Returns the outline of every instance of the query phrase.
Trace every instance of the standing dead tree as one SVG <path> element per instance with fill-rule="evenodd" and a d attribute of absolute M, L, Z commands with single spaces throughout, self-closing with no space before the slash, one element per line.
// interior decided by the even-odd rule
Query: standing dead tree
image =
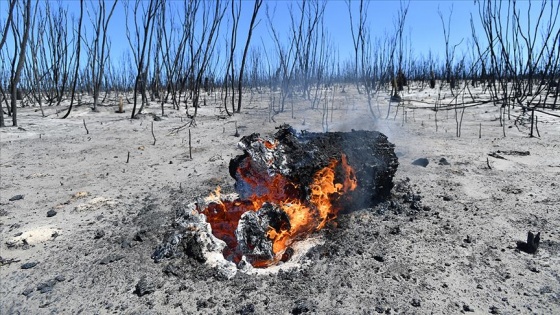
<path fill-rule="evenodd" d="M 456 44 L 450 47 L 450 43 L 451 22 L 453 11 L 453 5 L 452 5 L 448 16 L 447 23 L 444 21 L 444 17 L 442 12 L 438 9 L 438 14 L 440 18 L 444 35 L 445 47 L 445 79 L 447 84 L 450 84 L 450 90 L 453 96 L 453 91 L 456 87 L 456 78 L 452 75 L 452 70 L 456 48 L 462 43 L 462 39 L 458 44 Z"/>
<path fill-rule="evenodd" d="M 161 32 L 162 48 L 162 60 L 165 76 L 166 95 L 161 99 L 162 105 L 171 97 L 172 105 L 174 109 L 179 110 L 183 90 L 186 84 L 185 79 L 184 81 L 187 56 L 190 51 L 188 48 L 188 40 L 194 36 L 193 31 L 193 26 L 196 19 L 196 13 L 200 5 L 200 1 L 188 1 L 185 5 L 185 10 L 179 10 L 170 3 L 165 2 L 162 7 L 158 15 L 158 21 L 157 32 Z M 184 11 L 184 15 L 179 14 Z M 180 20 L 179 25 L 175 25 Z"/>
<path fill-rule="evenodd" d="M 383 53 L 380 52 L 382 46 L 378 40 L 376 44 L 372 43 L 372 39 L 367 27 L 367 15 L 369 3 L 364 4 L 364 0 L 361 0 L 358 11 L 358 24 L 354 25 L 354 17 L 351 2 L 347 2 L 350 17 L 351 31 L 354 47 L 354 73 L 356 85 L 359 93 L 362 93 L 359 87 L 363 87 L 367 97 L 368 103 L 368 107 L 373 118 L 376 120 L 377 116 L 373 109 L 372 104 L 373 95 L 376 91 L 375 82 L 381 79 L 380 72 L 386 70 L 387 64 L 384 64 L 387 60 Z"/>
<path fill-rule="evenodd" d="M 91 1 L 91 10 L 95 10 L 95 14 L 91 12 L 89 6 L 87 9 L 87 13 L 91 21 L 94 34 L 90 41 L 86 41 L 86 45 L 88 49 L 89 59 L 89 64 L 91 72 L 91 79 L 93 95 L 93 111 L 98 111 L 97 106 L 99 101 L 99 97 L 102 81 L 104 77 L 105 66 L 109 56 L 108 51 L 110 47 L 107 36 L 107 30 L 109 22 L 116 6 L 117 0 L 115 0 L 110 8 L 108 14 L 107 12 L 104 0 L 98 0 L 97 6 Z"/>
<path fill-rule="evenodd" d="M 49 67 L 39 62 L 39 51 L 43 44 L 43 36 L 40 35 L 44 33 L 44 20 L 37 21 L 37 15 L 34 14 L 31 25 L 29 49 L 31 60 L 28 60 L 25 65 L 25 76 L 27 79 L 29 93 L 34 102 L 38 103 L 43 117 L 45 116 L 43 108 L 43 99 L 42 94 L 45 89 L 45 78 L 50 72 Z M 37 10 L 38 6 L 34 8 Z"/>
<path fill-rule="evenodd" d="M 223 84 L 225 92 L 224 101 L 224 108 L 229 117 L 235 112 L 235 64 L 234 62 L 236 46 L 237 46 L 237 32 L 239 23 L 242 1 L 231 0 L 231 36 L 229 40 L 230 41 L 226 41 L 226 46 L 229 45 L 229 56 L 224 77 L 224 82 Z M 231 104 L 232 108 L 231 113 L 228 109 L 228 99 L 229 85 L 231 85 Z"/>
<path fill-rule="evenodd" d="M 329 93 L 329 88 L 322 88 L 325 86 L 332 88 L 332 96 L 334 97 L 335 70 L 336 50 L 333 43 L 326 30 L 323 17 L 321 18 L 317 28 L 317 36 L 312 37 L 312 47 L 310 57 L 310 69 L 311 75 L 308 89 L 310 94 L 309 99 L 311 104 L 311 108 L 316 108 L 321 98 L 325 95 Z M 331 102 L 331 108 L 335 105 Z M 331 112 L 331 120 L 332 118 L 332 110 Z M 313 93 L 310 92 L 312 88 Z"/>
<path fill-rule="evenodd" d="M 11 75 L 10 79 L 11 103 L 10 107 L 12 119 L 12 125 L 17 127 L 17 101 L 18 85 L 20 81 L 21 75 L 26 59 L 26 50 L 28 42 L 31 25 L 32 16 L 31 15 L 31 0 L 27 0 L 23 2 L 18 2 L 15 9 L 15 13 L 10 21 L 10 26 L 12 35 L 15 45 L 11 58 Z"/>
<path fill-rule="evenodd" d="M 392 97 L 400 101 L 400 95 L 399 97 L 398 92 L 403 90 L 403 87 L 406 83 L 406 78 L 403 67 L 404 62 L 403 35 L 405 22 L 409 7 L 409 1 L 405 6 L 402 1 L 397 17 L 395 24 L 395 42 L 391 58 L 391 61 L 389 65 L 391 69 L 390 73 L 393 75 L 392 84 L 393 90 Z M 395 51 L 397 55 L 397 69 L 395 73 L 394 57 Z"/>
<path fill-rule="evenodd" d="M 508 117 L 510 106 L 515 105 L 532 108 L 540 104 L 544 105 L 542 92 L 547 88 L 547 81 L 553 79 L 555 75 L 553 71 L 558 60 L 554 57 L 559 46 L 560 28 L 557 22 L 560 14 L 560 4 L 556 1 L 542 1 L 535 10 L 531 2 L 524 3 L 527 7 L 523 9 L 523 15 L 517 1 L 511 1 L 506 4 L 488 0 L 479 2 L 479 16 L 483 27 L 484 35 L 488 45 L 488 54 L 491 75 L 497 82 L 498 86 L 490 85 L 494 88 L 493 97 L 495 103 L 508 108 Z"/>
<path fill-rule="evenodd" d="M 401 90 L 405 83 L 405 75 L 403 69 L 403 60 L 404 56 L 403 43 L 403 35 L 404 27 L 409 7 L 409 1 L 405 6 L 402 1 L 394 24 L 395 30 L 395 35 L 391 38 L 391 42 L 388 46 L 388 54 L 386 63 L 387 67 L 385 71 L 390 75 L 391 81 L 391 100 L 388 107 L 386 118 L 388 120 L 391 110 L 391 101 L 395 101 L 400 102 L 399 90 Z M 397 64 L 395 65 L 395 58 Z"/>
<path fill-rule="evenodd" d="M 10 0 L 9 5 L 8 11 L 8 15 L 4 26 L 2 30 L 2 36 L 0 39 L 0 52 L 2 52 L 7 39 L 9 30 L 12 23 L 16 2 L 18 0 Z M 0 102 L 0 127 L 5 127 L 4 117 L 4 113 L 2 107 L 2 102 Z M 3 86 L 3 84 L 0 84 L 0 92 L 2 96 L 3 100 L 7 100 Z M 2 64 L 5 64 L 3 52 L 2 55 Z M 6 105 L 9 113 L 9 107 L 6 101 Z"/>
<path fill-rule="evenodd" d="M 257 26 L 256 19 L 261 6 L 262 6 L 263 0 L 255 0 L 254 3 L 253 12 L 251 17 L 251 21 L 249 27 L 247 38 L 246 40 L 239 72 L 238 87 L 238 102 L 236 112 L 240 114 L 242 102 L 242 90 L 244 78 L 244 73 L 247 55 L 252 36 L 253 30 Z"/>
<path fill-rule="evenodd" d="M 40 90 L 44 92 L 48 105 L 60 105 L 63 99 L 69 83 L 70 74 L 72 61 L 76 58 L 69 42 L 72 38 L 68 35 L 68 11 L 61 3 L 56 7 L 51 6 L 51 2 L 43 2 L 44 8 L 45 18 L 40 21 L 39 28 L 40 28 L 38 36 L 42 36 L 42 44 L 36 50 L 39 56 L 43 71 L 43 88 Z"/>
<path fill-rule="evenodd" d="M 160 8 L 157 13 L 155 25 L 155 33 L 156 39 L 153 45 L 153 54 L 151 58 L 153 58 L 153 74 L 151 80 L 149 81 L 150 97 L 150 102 L 155 102 L 157 97 L 159 101 L 161 98 L 161 93 L 163 70 L 162 64 L 163 40 L 163 33 L 161 25 L 158 24 L 161 20 L 160 16 L 165 14 L 166 4 L 165 0 L 161 0 L 162 2 Z M 164 107 L 162 102 L 161 111 L 162 109 L 162 115 L 164 115 Z"/>
<path fill-rule="evenodd" d="M 294 39 L 293 46 L 295 53 L 294 63 L 295 71 L 295 80 L 299 87 L 302 97 L 309 100 L 311 95 L 310 94 L 311 80 L 314 75 L 314 62 L 313 58 L 317 50 L 317 45 L 319 41 L 319 37 L 320 25 L 323 20 L 326 2 L 322 1 L 311 1 L 302 3 L 297 11 L 292 9 L 290 11 L 290 16 L 291 24 L 290 31 L 291 35 Z M 294 15 L 296 11 L 299 16 Z"/>
<path fill-rule="evenodd" d="M 172 10 L 169 10 L 171 21 L 168 21 L 168 3 L 164 0 L 162 0 L 162 4 L 160 9 L 157 14 L 155 51 L 154 53 L 155 57 L 155 70 L 154 79 L 152 82 L 152 97 L 157 93 L 156 95 L 161 103 L 161 115 L 165 114 L 164 106 L 170 93 L 169 80 L 171 70 L 170 55 L 169 49 L 171 39 L 166 36 L 169 31 L 172 35 L 173 33 L 174 16 Z M 166 77 L 167 81 L 166 95 L 160 90 L 163 86 L 163 77 Z M 168 25 L 171 25 L 170 29 L 168 32 Z"/>
<path fill-rule="evenodd" d="M 287 97 L 292 94 L 292 81 L 294 77 L 295 59 L 295 38 L 291 36 L 287 39 L 288 44 L 286 46 L 282 41 L 278 32 L 274 26 L 273 16 L 275 15 L 276 7 L 271 10 L 267 2 L 266 13 L 269 31 L 273 38 L 279 64 L 276 69 L 273 80 L 280 83 L 280 98 L 279 111 L 283 112 L 285 108 L 285 102 Z"/>
<path fill-rule="evenodd" d="M 83 18 L 84 6 L 84 0 L 80 0 L 80 13 L 78 21 L 77 34 L 75 42 L 76 48 L 76 54 L 75 52 L 76 59 L 73 78 L 72 80 L 71 97 L 70 104 L 66 113 L 62 118 L 64 119 L 68 117 L 73 107 L 76 88 L 78 79 L 78 75 L 80 67 L 81 47 L 81 34 Z"/>
<path fill-rule="evenodd" d="M 158 10 L 162 4 L 160 0 L 150 0 L 146 8 L 145 2 L 140 0 L 135 0 L 132 10 L 133 13 L 131 18 L 129 3 L 125 6 L 125 16 L 127 21 L 126 26 L 126 35 L 133 54 L 136 67 L 136 76 L 134 86 L 133 107 L 131 117 L 133 120 L 136 115 L 141 113 L 143 108 L 147 102 L 146 89 L 150 59 L 149 59 L 151 47 L 151 43 L 153 36 L 154 25 Z M 142 99 L 141 107 L 136 113 L 138 92 L 140 92 Z M 129 26 L 130 19 L 132 19 L 134 24 L 134 35 L 131 35 L 131 30 Z"/>
<path fill-rule="evenodd" d="M 263 1 L 261 0 L 255 0 L 251 19 L 243 52 L 242 59 L 239 69 L 238 74 L 236 74 L 234 59 L 237 43 L 239 21 L 241 13 L 241 6 L 244 1 L 238 1 L 232 0 L 231 5 L 231 16 L 232 20 L 231 29 L 231 37 L 228 43 L 227 41 L 225 46 L 229 46 L 229 57 L 225 73 L 223 85 L 225 89 L 224 108 L 227 114 L 231 115 L 236 112 L 238 113 L 241 111 L 242 97 L 242 89 L 243 85 L 245 64 L 253 31 L 256 26 L 256 19 Z M 227 107 L 229 86 L 231 85 L 231 105 L 232 107 L 231 114 Z M 236 82 L 237 84 L 237 109 L 235 106 L 235 94 Z"/>
<path fill-rule="evenodd" d="M 260 95 L 262 93 L 262 89 L 266 83 L 266 75 L 269 65 L 264 66 L 265 63 L 263 53 L 260 46 L 253 46 L 250 50 L 248 55 L 249 55 L 244 68 L 247 68 L 249 72 L 246 78 L 247 80 L 244 79 L 243 84 L 248 83 L 251 89 L 256 89 Z"/>
<path fill-rule="evenodd" d="M 190 53 L 189 78 L 192 78 L 189 83 L 193 94 L 192 101 L 193 101 L 194 113 L 191 117 L 196 117 L 198 111 L 200 96 L 200 91 L 203 86 L 202 79 L 209 71 L 208 66 L 213 57 L 221 24 L 227 8 L 227 4 L 219 0 L 212 4 L 203 1 L 202 11 L 194 14 L 201 17 L 201 23 L 198 31 L 197 25 L 193 24 L 193 34 L 198 34 L 197 41 L 193 35 L 189 41 Z"/>
<path fill-rule="evenodd" d="M 317 98 L 311 100 L 311 93 L 312 81 L 317 79 L 318 63 L 318 59 L 320 51 L 325 48 L 326 40 L 326 35 L 322 26 L 326 2 L 325 1 L 304 1 L 298 4 L 298 9 L 293 8 L 293 3 L 289 3 L 290 21 L 290 25 L 287 38 L 283 41 L 274 25 L 273 17 L 275 12 L 271 12 L 267 4 L 267 14 L 268 28 L 274 40 L 278 65 L 275 73 L 274 78 L 280 81 L 280 111 L 284 111 L 286 99 L 295 97 L 295 92 L 294 87 L 298 87 L 301 91 L 303 99 L 304 98 L 312 101 L 312 107 L 317 105 Z"/>
<path fill-rule="evenodd" d="M 356 86 L 357 90 L 361 95 L 360 86 L 363 82 L 360 79 L 361 75 L 359 74 L 363 69 L 363 62 L 360 68 L 360 63 L 364 60 L 365 38 L 365 32 L 368 8 L 370 3 L 360 0 L 358 15 L 358 21 L 356 27 L 354 24 L 354 15 L 352 12 L 352 2 L 349 0 L 347 0 L 347 5 L 349 13 L 350 21 L 350 28 L 353 42 L 354 54 L 354 74 Z"/>

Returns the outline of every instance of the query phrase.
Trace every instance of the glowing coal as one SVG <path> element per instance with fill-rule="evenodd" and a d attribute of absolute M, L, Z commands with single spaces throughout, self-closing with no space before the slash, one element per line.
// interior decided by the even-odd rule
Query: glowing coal
<path fill-rule="evenodd" d="M 341 212 L 373 206 L 388 197 L 393 186 L 393 177 L 398 165 L 398 160 L 394 152 L 394 147 L 383 134 L 373 131 L 362 131 L 323 133 L 296 133 L 291 127 L 284 125 L 279 127 L 273 138 L 265 138 L 256 133 L 242 138 L 238 146 L 245 152 L 230 161 L 229 171 L 235 182 L 235 186 L 238 196 L 221 196 L 219 189 L 208 198 L 195 204 L 179 216 L 175 225 L 183 228 L 156 249 L 153 256 L 155 260 L 176 256 L 173 252 L 181 248 L 177 245 L 187 240 L 188 246 L 182 247 L 187 255 L 196 254 L 205 258 L 219 249 L 226 260 L 241 266 L 248 263 L 255 267 L 265 267 L 290 259 L 293 253 L 292 245 L 323 228 Z M 208 241 L 206 245 L 195 244 L 198 238 Z M 194 251 L 187 247 L 202 247 Z M 197 223 L 187 222 L 194 218 Z M 203 233 L 205 237 L 193 236 Z"/>

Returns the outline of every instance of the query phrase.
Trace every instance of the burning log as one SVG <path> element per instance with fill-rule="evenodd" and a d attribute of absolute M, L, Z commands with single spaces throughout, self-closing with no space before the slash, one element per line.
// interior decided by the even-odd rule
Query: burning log
<path fill-rule="evenodd" d="M 229 171 L 235 182 L 237 197 L 225 198 L 218 193 L 195 205 L 197 213 L 204 216 L 211 228 L 203 229 L 225 243 L 222 251 L 225 259 L 235 263 L 248 262 L 255 267 L 265 267 L 290 258 L 294 252 L 290 246 L 295 242 L 324 227 L 340 213 L 373 206 L 389 197 L 393 184 L 393 178 L 398 166 L 398 160 L 394 152 L 394 145 L 390 143 L 385 135 L 375 131 L 363 131 L 320 133 L 304 132 L 298 135 L 288 124 L 279 127 L 273 138 L 264 138 L 255 133 L 241 139 L 238 146 L 245 152 L 230 161 Z M 164 257 L 172 257 L 172 248 L 161 245 L 160 250 Z M 179 238 L 175 236 L 175 244 L 185 238 L 192 241 L 193 237 Z M 189 213 L 201 223 L 200 216 Z"/>
<path fill-rule="evenodd" d="M 347 185 L 343 180 L 358 182 L 356 186 L 342 199 L 345 210 L 352 210 L 371 206 L 389 196 L 393 185 L 393 178 L 398 166 L 398 159 L 394 152 L 394 145 L 388 141 L 386 136 L 376 131 L 364 131 L 317 133 L 304 132 L 299 135 L 288 125 L 282 125 L 272 139 L 263 139 L 256 133 L 242 138 L 238 146 L 246 152 L 230 161 L 230 174 L 236 181 L 235 187 L 241 199 L 246 199 L 253 195 L 271 194 L 275 197 L 281 197 L 281 193 L 287 190 L 286 194 L 290 196 L 297 194 L 301 201 L 310 197 L 315 174 L 334 162 L 335 182 Z M 280 190 L 279 185 L 285 186 Z M 345 174 L 349 169 L 351 173 Z"/>
<path fill-rule="evenodd" d="M 245 153 L 230 160 L 229 173 L 236 181 L 235 186 L 240 198 L 230 206 L 221 207 L 217 213 L 212 205 L 200 211 L 208 217 L 214 234 L 227 243 L 226 257 L 236 262 L 244 256 L 254 266 L 265 266 L 278 261 L 293 242 L 323 227 L 341 211 L 347 211 L 372 206 L 389 196 L 393 184 L 392 180 L 398 165 L 398 160 L 394 152 L 394 147 L 383 134 L 373 131 L 363 131 L 320 133 L 305 132 L 298 135 L 290 126 L 282 125 L 271 139 L 263 138 L 256 133 L 243 137 L 238 145 Z M 224 217 L 234 216 L 227 225 L 229 232 L 224 231 Z M 239 203 L 245 203 L 244 212 L 239 217 Z M 236 225 L 234 239 L 231 227 Z M 225 234 L 229 237 L 219 237 Z M 250 200 L 252 205 L 245 202 Z"/>

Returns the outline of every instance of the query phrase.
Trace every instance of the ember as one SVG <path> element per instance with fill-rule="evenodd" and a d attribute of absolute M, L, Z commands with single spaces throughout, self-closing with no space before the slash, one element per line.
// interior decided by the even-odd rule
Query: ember
<path fill-rule="evenodd" d="M 215 237 L 224 241 L 226 246 L 223 250 L 224 258 L 237 263 L 244 259 L 255 267 L 266 267 L 288 259 L 294 253 L 290 247 L 293 243 L 324 227 L 342 211 L 371 206 L 388 195 L 393 185 L 392 178 L 398 165 L 393 146 L 382 133 L 370 131 L 354 131 L 350 133 L 304 133 L 298 136 L 290 126 L 282 125 L 273 139 L 262 139 L 258 133 L 241 138 L 239 146 L 246 152 L 230 161 L 230 174 L 236 180 L 235 187 L 240 197 L 233 200 L 221 198 L 219 189 L 205 201 L 205 205 L 197 205 L 198 212 L 205 215 Z"/>

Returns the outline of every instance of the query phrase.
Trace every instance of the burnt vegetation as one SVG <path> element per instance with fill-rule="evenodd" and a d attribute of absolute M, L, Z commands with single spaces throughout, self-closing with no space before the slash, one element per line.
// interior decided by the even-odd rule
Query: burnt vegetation
<path fill-rule="evenodd" d="M 527 111 L 557 116 L 559 86 L 560 30 L 557 20 L 560 6 L 553 0 L 529 5 L 529 12 L 521 12 L 518 2 L 477 1 L 470 20 L 472 36 L 455 42 L 451 38 L 454 9 L 439 10 L 445 49 L 444 60 L 431 54 L 415 56 L 411 39 L 405 33 L 409 4 L 403 2 L 396 13 L 393 29 L 382 36 L 369 26 L 368 11 L 373 4 L 366 1 L 347 2 L 353 48 L 352 57 L 347 60 L 341 58 L 325 22 L 326 1 L 290 2 L 287 33 L 277 27 L 278 5 L 257 0 L 252 3 L 237 1 L 190 1 L 183 3 L 162 0 L 134 1 L 126 3 L 82 0 L 72 13 L 65 2 L 36 2 L 24 0 L 10 0 L 4 8 L 1 24 L 0 59 L 2 63 L 0 74 L 0 126 L 7 126 L 6 118 L 11 118 L 13 126 L 17 126 L 17 108 L 39 105 L 43 118 L 53 115 L 44 111 L 43 105 L 54 106 L 56 114 L 63 112 L 62 118 L 70 117 L 75 104 L 90 106 L 94 112 L 101 106 L 119 106 L 116 113 L 123 113 L 123 103 L 132 105 L 131 119 L 143 113 L 147 106 L 160 105 L 162 116 L 169 110 L 181 110 L 194 120 L 200 106 L 212 104 L 226 117 L 240 113 L 255 93 L 271 92 L 269 110 L 272 121 L 275 113 L 295 110 L 305 104 L 324 113 L 324 130 L 328 131 L 329 113 L 334 107 L 329 103 L 330 89 L 355 86 L 359 94 L 365 95 L 372 119 L 389 118 L 394 107 L 383 113 L 377 101 L 382 93 L 388 93 L 392 102 L 402 106 L 404 89 L 433 89 L 433 94 L 441 95 L 445 91 L 451 92 L 453 100 L 437 99 L 431 111 L 453 110 L 462 117 L 465 108 L 490 103 L 500 107 L 503 119 L 515 120 L 510 110 L 517 106 Z M 110 53 L 113 45 L 109 30 L 116 11 L 124 11 L 126 37 L 129 47 L 120 57 Z M 266 29 L 270 41 L 252 37 L 256 28 Z M 483 95 L 473 93 L 472 88 L 483 86 Z M 40 19 L 39 12 L 45 12 L 47 19 Z"/>
<path fill-rule="evenodd" d="M 0 262 L 6 283 L 0 308 L 7 313 L 82 313 L 90 307 L 112 313 L 303 314 L 312 313 L 363 314 L 484 312 L 497 313 L 558 313 L 558 265 L 558 168 L 558 131 L 560 80 L 560 5 L 557 0 L 536 2 L 475 0 L 466 38 L 455 39 L 457 9 L 443 1 L 435 20 L 441 31 L 442 53 L 417 53 L 409 31 L 413 2 L 402 1 L 385 29 L 376 28 L 370 13 L 379 4 L 375 1 L 294 0 L 289 2 L 228 0 L 83 0 L 73 1 L 5 0 L 0 3 L 0 116 L 2 190 L 0 230 L 7 238 Z M 349 31 L 349 52 L 343 51 L 332 34 L 329 7 L 336 4 L 349 23 L 336 23 Z M 45 246 L 32 243 L 31 228 L 48 224 L 62 228 L 46 230 Z M 115 28 L 122 33 L 123 54 L 115 54 Z"/>

